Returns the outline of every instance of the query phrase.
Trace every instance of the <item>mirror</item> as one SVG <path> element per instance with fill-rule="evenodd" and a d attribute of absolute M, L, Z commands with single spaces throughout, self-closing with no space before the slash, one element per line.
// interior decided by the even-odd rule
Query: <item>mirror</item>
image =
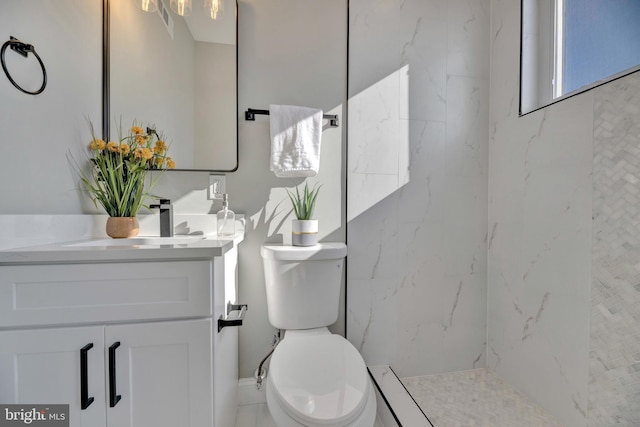
<path fill-rule="evenodd" d="M 633 0 L 522 0 L 521 39 L 520 114 L 525 114 L 636 71 L 640 68 L 640 2 Z"/>
<path fill-rule="evenodd" d="M 205 12 L 202 0 L 194 0 L 192 12 L 188 17 L 180 17 L 169 8 L 169 0 L 158 0 L 158 11 L 145 12 L 137 6 L 135 0 L 105 0 L 108 4 L 107 24 L 109 29 L 107 42 L 109 70 L 106 79 L 107 102 L 104 109 L 103 126 L 110 121 L 109 132 L 111 141 L 118 137 L 120 124 L 125 131 L 135 121 L 153 127 L 164 135 L 169 146 L 168 154 L 176 162 L 177 170 L 192 170 L 230 172 L 237 169 L 238 161 L 237 136 L 237 9 L 235 0 L 224 0 L 224 12 L 221 18 L 213 21 Z"/>

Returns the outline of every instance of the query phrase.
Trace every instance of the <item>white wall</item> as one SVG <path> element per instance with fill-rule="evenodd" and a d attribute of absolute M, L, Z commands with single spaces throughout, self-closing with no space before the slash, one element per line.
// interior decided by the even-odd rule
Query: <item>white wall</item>
<path fill-rule="evenodd" d="M 348 244 L 347 335 L 370 365 L 391 364 L 399 375 L 408 376 L 484 367 L 486 356 L 486 274 L 488 114 L 489 94 L 489 1 L 465 0 L 429 0 L 385 1 L 350 0 L 349 145 L 348 156 Z"/>
<path fill-rule="evenodd" d="M 267 242 L 291 243 L 291 207 L 285 189 L 303 183 L 302 179 L 280 179 L 269 171 L 269 121 L 267 116 L 257 116 L 254 122 L 244 120 L 244 111 L 249 108 L 267 109 L 270 104 L 289 104 L 316 107 L 343 119 L 346 88 L 346 0 L 328 0 L 323 2 L 292 0 L 253 0 L 239 2 L 239 169 L 225 176 L 232 210 L 246 215 L 246 238 L 239 248 L 239 301 L 250 305 L 245 323 L 240 329 L 240 377 L 251 377 L 263 356 L 270 350 L 274 329 L 268 321 L 260 245 Z M 312 184 L 318 181 L 322 186 L 315 215 L 320 220 L 320 236 L 326 241 L 344 241 L 343 160 L 343 126 L 323 130 L 320 173 L 308 181 Z M 175 172 L 164 175 L 156 193 L 175 199 L 177 211 L 187 213 L 215 212 L 220 209 L 220 203 L 207 201 L 208 173 Z M 340 333 L 344 321 L 342 313 L 335 330 Z"/>
<path fill-rule="evenodd" d="M 638 239 L 637 200 L 639 167 L 640 77 L 635 73 L 522 117 L 518 117 L 519 4 L 515 2 L 492 0 L 492 61 L 489 217 L 488 298 L 489 366 L 508 382 L 540 404 L 569 427 L 625 425 L 637 425 L 640 421 L 637 375 L 639 340 Z"/>
<path fill-rule="evenodd" d="M 257 116 L 255 122 L 244 121 L 243 115 L 246 108 L 268 108 L 269 104 L 290 104 L 321 108 L 327 113 L 340 115 L 341 127 L 323 130 L 320 173 L 308 182 L 322 182 L 317 208 L 321 237 L 328 241 L 344 241 L 345 237 L 343 216 L 344 208 L 343 140 L 346 85 L 346 54 L 347 14 L 346 0 L 249 0 L 239 2 L 239 59 L 240 159 L 238 172 L 227 175 L 227 184 L 231 199 L 231 206 L 247 215 L 247 237 L 240 248 L 240 301 L 250 304 L 246 325 L 240 330 L 240 376 L 251 376 L 270 347 L 274 329 L 268 324 L 262 265 L 259 249 L 262 243 L 282 240 L 290 244 L 290 203 L 283 188 L 301 183 L 302 179 L 279 179 L 269 171 L 269 122 L 266 116 Z"/>
<path fill-rule="evenodd" d="M 101 65 L 102 27 L 102 0 L 81 1 L 69 0 L 46 2 L 15 0 L 3 0 L 0 4 L 0 40 L 2 45 L 12 36 L 34 45 L 47 70 L 47 86 L 42 94 L 35 96 L 24 94 L 12 86 L 4 73 L 0 71 L 0 146 L 2 150 L 2 165 L 0 169 L 0 214 L 41 213 L 79 213 L 84 202 L 77 191 L 72 170 L 66 156 L 68 150 L 78 159 L 84 159 L 85 149 L 90 140 L 85 116 L 96 119 L 100 134 L 102 71 Z M 39 89 L 42 81 L 42 74 L 37 61 L 31 53 L 26 59 L 7 49 L 5 54 L 7 65 L 16 80 L 31 90 Z"/>
<path fill-rule="evenodd" d="M 269 104 L 291 104 L 322 108 L 328 113 L 339 115 L 343 124 L 346 87 L 346 43 L 347 35 L 346 0 L 327 0 L 320 2 L 309 0 L 253 0 L 239 2 L 239 132 L 240 156 L 238 172 L 226 175 L 231 208 L 247 217 L 246 238 L 239 250 L 239 297 L 241 302 L 250 304 L 245 324 L 240 330 L 240 375 L 249 378 L 270 346 L 274 330 L 268 322 L 260 246 L 265 241 L 290 243 L 290 203 L 284 188 L 303 183 L 302 179 L 278 179 L 269 170 L 269 122 L 266 116 L 258 116 L 255 122 L 245 122 L 243 112 L 248 108 L 268 108 Z M 89 200 L 78 192 L 76 179 L 65 158 L 66 148 L 75 147 L 76 158 L 81 159 L 89 138 L 84 115 L 90 115 L 98 124 L 101 115 L 101 1 L 73 1 L 75 9 L 72 14 L 58 13 L 51 2 L 46 2 L 46 22 L 33 21 L 33 34 L 27 27 L 4 22 L 4 6 L 25 3 L 21 0 L 0 2 L 0 28 L 9 28 L 6 36 L 15 35 L 35 44 L 48 66 L 50 85 L 41 97 L 33 97 L 21 94 L 0 74 L 0 143 L 7 155 L 0 170 L 0 214 L 67 214 L 98 213 Z M 343 126 L 323 131 L 320 173 L 308 181 L 322 183 L 316 214 L 320 222 L 320 235 L 326 241 L 345 241 L 344 222 Z M 175 203 L 175 213 L 213 213 L 220 209 L 220 203 L 207 200 L 208 172 L 166 172 L 153 192 L 169 198 Z M 51 28 L 60 29 L 66 41 L 61 42 L 49 33 Z M 68 28 L 76 28 L 85 37 L 75 37 Z M 342 313 L 335 330 L 340 331 L 345 320 Z M 20 126 L 10 126 L 17 118 L 24 118 Z M 60 25 L 51 27 L 52 20 Z"/>
<path fill-rule="evenodd" d="M 331 0 L 322 2 L 291 0 L 253 0 L 239 2 L 239 169 L 225 176 L 232 210 L 246 215 L 246 237 L 239 249 L 239 301 L 250 305 L 246 320 L 239 332 L 240 354 L 239 368 L 241 377 L 252 377 L 260 361 L 270 348 L 274 330 L 268 322 L 262 262 L 259 252 L 261 243 L 283 241 L 290 244 L 291 204 L 284 189 L 302 183 L 303 179 L 279 179 L 269 169 L 269 122 L 267 116 L 257 116 L 254 122 L 243 120 L 246 108 L 268 108 L 269 104 L 289 104 L 316 107 L 344 118 L 343 106 L 346 90 L 346 0 Z M 326 241 L 344 241 L 343 216 L 343 126 L 323 131 L 320 173 L 308 181 L 322 183 L 316 214 L 320 222 L 320 235 Z M 208 173 L 192 172 L 175 172 L 164 174 L 155 192 L 168 197 L 176 203 L 175 211 L 183 213 L 213 213 L 220 209 L 220 202 L 207 201 Z M 336 325 L 338 333 L 344 321 L 340 319 Z"/>
<path fill-rule="evenodd" d="M 489 163 L 488 308 L 488 366 L 514 387 L 528 395 L 568 426 L 584 426 L 586 421 L 589 356 L 589 334 L 592 190 L 593 118 L 593 92 L 588 92 L 522 117 L 518 117 L 520 2 L 492 0 L 491 31 L 491 107 Z"/>

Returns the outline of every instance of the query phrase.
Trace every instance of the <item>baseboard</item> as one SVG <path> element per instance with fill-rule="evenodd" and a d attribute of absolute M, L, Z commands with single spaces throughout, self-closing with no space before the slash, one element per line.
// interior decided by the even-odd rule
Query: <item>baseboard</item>
<path fill-rule="evenodd" d="M 265 390 L 266 384 L 264 381 L 261 388 L 259 391 L 256 385 L 256 378 L 240 378 L 238 384 L 238 405 L 249 405 L 253 404 L 266 403 L 266 397 Z"/>

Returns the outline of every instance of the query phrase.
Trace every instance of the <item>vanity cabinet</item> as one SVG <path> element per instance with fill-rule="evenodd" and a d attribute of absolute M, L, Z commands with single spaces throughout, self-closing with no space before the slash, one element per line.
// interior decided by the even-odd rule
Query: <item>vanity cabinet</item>
<path fill-rule="evenodd" d="M 0 403 L 24 403 L 69 404 L 69 414 L 70 426 L 106 426 L 104 364 L 104 332 L 102 327 L 68 327 L 70 328 L 39 329 L 16 331 L 0 331 Z M 94 347 L 89 352 L 90 362 L 87 367 L 88 382 L 91 386 L 91 395 L 95 399 L 87 410 L 80 411 L 80 350 L 88 343 L 93 343 Z"/>
<path fill-rule="evenodd" d="M 223 427 L 235 424 L 237 374 L 237 328 L 229 327 L 218 331 L 217 319 L 226 315 L 225 308 L 228 302 L 235 303 L 235 271 L 237 252 L 235 247 L 220 256 L 208 258 L 123 261 L 14 265 L 0 265 L 0 403 L 69 404 L 71 427 Z"/>
<path fill-rule="evenodd" d="M 58 403 L 70 404 L 70 426 L 156 426 L 160 427 L 191 426 L 210 426 L 213 402 L 210 385 L 211 371 L 211 319 L 116 325 L 112 326 L 77 327 L 0 332 L 0 340 L 3 348 L 0 363 L 0 378 L 14 379 L 14 387 L 3 388 L 0 397 L 1 402 Z M 83 381 L 87 391 L 83 397 Z M 113 361 L 115 370 L 111 371 L 110 366 Z M 81 377 L 86 371 L 86 381 Z"/>

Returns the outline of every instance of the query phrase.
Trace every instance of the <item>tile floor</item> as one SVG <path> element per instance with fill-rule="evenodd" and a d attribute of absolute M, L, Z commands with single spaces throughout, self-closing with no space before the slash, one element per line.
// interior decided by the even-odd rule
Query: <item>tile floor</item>
<path fill-rule="evenodd" d="M 277 427 L 268 410 L 266 403 L 253 403 L 255 404 L 240 405 L 238 408 L 236 422 L 236 427 Z"/>
<path fill-rule="evenodd" d="M 235 427 L 277 427 L 268 410 L 266 403 L 253 403 L 255 404 L 240 405 L 238 408 L 236 423 Z M 384 427 L 377 421 L 374 427 Z"/>
<path fill-rule="evenodd" d="M 477 426 L 496 427 L 560 427 L 564 426 L 548 413 L 486 368 L 466 371 L 427 376 L 403 378 L 401 380 L 414 399 L 426 414 L 435 427 L 473 427 Z"/>
<path fill-rule="evenodd" d="M 418 377 L 401 378 L 402 383 L 435 427 L 564 427 L 548 413 L 486 368 L 466 371 Z M 252 398 L 241 400 L 242 404 L 238 405 L 236 427 L 277 427 L 269 412 L 262 393 L 258 393 Z M 388 376 L 388 367 L 370 368 L 379 382 L 388 389 L 389 378 L 396 378 L 394 374 Z M 374 427 L 383 427 L 379 420 Z"/>

